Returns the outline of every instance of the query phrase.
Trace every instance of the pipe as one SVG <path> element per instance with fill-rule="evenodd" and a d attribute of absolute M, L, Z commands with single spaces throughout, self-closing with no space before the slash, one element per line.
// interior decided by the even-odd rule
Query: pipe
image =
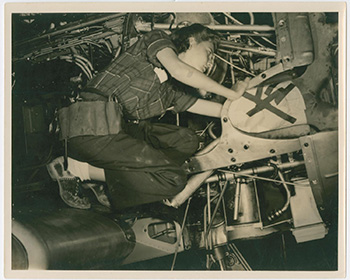
<path fill-rule="evenodd" d="M 286 201 L 284 205 L 281 209 L 277 210 L 275 210 L 267 217 L 270 222 L 279 217 L 287 210 L 290 204 L 291 193 L 290 192 L 282 174 L 280 170 L 278 170 L 278 174 L 281 180 L 282 184 L 283 185 L 286 192 L 287 198 L 286 196 Z"/>
<path fill-rule="evenodd" d="M 231 19 L 234 22 L 239 25 L 243 25 L 243 23 L 241 23 L 241 22 L 237 20 L 229 14 L 224 12 L 223 14 L 227 17 Z M 262 37 L 263 40 L 269 43 L 274 46 L 276 46 L 276 44 L 264 37 Z M 256 34 L 257 34 L 257 32 L 253 32 Z M 258 29 L 257 31 L 259 31 Z M 256 43 L 258 43 L 257 41 Z M 259 45 L 261 45 L 260 43 Z"/>
<path fill-rule="evenodd" d="M 205 25 L 209 28 L 213 30 L 222 31 L 265 31 L 263 32 L 270 31 L 275 31 L 275 28 L 267 25 Z M 165 23 L 156 23 L 153 25 L 153 29 L 151 23 L 147 22 L 142 22 L 144 23 L 138 22 L 135 26 L 138 31 L 144 32 L 148 32 L 152 30 L 169 30 L 170 24 Z M 184 25 L 179 25 L 178 27 L 180 28 L 186 26 Z"/>
<path fill-rule="evenodd" d="M 238 46 L 233 43 L 229 42 L 221 41 L 219 45 L 221 47 L 245 51 L 254 53 L 269 56 L 276 56 L 276 51 L 270 49 L 268 50 L 262 50 L 259 48 L 248 47 L 244 47 Z"/>
<path fill-rule="evenodd" d="M 183 204 L 203 183 L 208 177 L 212 174 L 213 170 L 209 170 L 202 173 L 197 174 L 191 177 L 188 181 L 183 191 L 178 194 L 172 199 L 169 202 L 168 200 L 164 201 L 165 204 L 172 207 L 176 208 Z"/>
<path fill-rule="evenodd" d="M 209 183 L 216 182 L 221 180 L 223 175 L 225 180 L 232 181 L 237 177 L 243 176 L 252 177 L 251 174 L 256 174 L 265 173 L 271 171 L 272 171 L 276 168 L 273 166 L 262 166 L 258 167 L 255 167 L 235 172 L 231 171 L 224 171 L 224 174 L 221 174 L 220 177 L 218 175 L 214 175 L 206 179 L 204 183 Z M 286 169 L 293 168 L 303 165 L 304 165 L 304 161 L 296 161 L 294 162 L 290 162 L 279 164 L 278 163 L 277 168 L 282 170 Z M 276 180 L 265 178 L 257 178 L 260 179 L 276 182 Z M 285 184 L 296 185 L 296 184 L 285 182 Z"/>

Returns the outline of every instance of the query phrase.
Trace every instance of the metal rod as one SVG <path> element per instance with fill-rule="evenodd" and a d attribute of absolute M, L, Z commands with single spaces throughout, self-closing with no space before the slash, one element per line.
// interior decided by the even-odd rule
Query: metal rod
<path fill-rule="evenodd" d="M 273 182 L 277 182 L 281 183 L 280 181 L 264 178 L 250 175 L 253 174 L 258 174 L 272 171 L 276 168 L 273 166 L 267 166 L 269 165 L 265 166 L 255 167 L 239 171 L 218 170 L 225 174 L 226 180 L 233 180 L 237 177 L 240 176 L 244 176 L 265 180 L 272 180 Z M 297 161 L 293 162 L 290 162 L 279 164 L 276 167 L 282 170 L 290 168 L 298 167 L 299 166 L 304 165 L 304 161 Z M 205 180 L 205 183 L 210 183 L 220 181 L 220 179 L 217 175 L 213 175 Z M 286 184 L 295 185 L 300 185 L 298 184 L 297 184 L 286 182 Z"/>
<path fill-rule="evenodd" d="M 226 189 L 228 184 L 227 183 L 226 181 L 225 184 L 223 188 L 222 192 L 221 192 L 216 205 L 214 209 L 213 214 L 212 216 L 215 217 L 216 214 L 222 198 L 224 193 Z M 205 238 L 208 238 L 208 236 L 210 232 L 211 228 L 213 224 L 214 218 L 209 222 L 211 223 L 209 224 Z"/>
<path fill-rule="evenodd" d="M 262 48 L 244 47 L 238 46 L 232 43 L 228 42 L 220 42 L 219 46 L 221 47 L 228 48 L 232 49 L 245 51 L 260 54 L 270 56 L 276 56 L 276 51 L 272 50 L 273 49 L 265 50 L 260 49 Z"/>
<path fill-rule="evenodd" d="M 234 211 L 233 220 L 236 221 L 238 220 L 239 210 L 240 202 L 241 184 L 241 178 L 238 178 L 237 180 L 236 187 L 234 203 Z"/>
<path fill-rule="evenodd" d="M 234 22 L 240 25 L 243 25 L 243 23 L 242 23 L 233 17 L 229 14 L 227 13 L 223 13 L 225 16 L 229 18 Z M 262 37 L 263 40 L 269 43 L 274 46 L 276 46 L 276 44 L 264 37 Z M 257 34 L 257 32 L 253 32 L 256 34 Z M 257 31 L 259 31 L 258 29 Z"/>
<path fill-rule="evenodd" d="M 229 65 L 237 69 L 238 70 L 239 70 L 254 77 L 255 77 L 255 75 L 249 72 L 244 69 L 240 68 L 233 64 L 228 61 L 220 56 L 214 53 L 214 57 L 215 56 Z"/>
<path fill-rule="evenodd" d="M 213 30 L 222 31 L 265 31 L 263 32 L 270 31 L 275 31 L 275 28 L 267 25 L 225 25 L 220 24 L 216 25 L 205 25 L 209 28 Z M 147 22 L 142 22 L 144 23 L 138 22 L 135 26 L 138 31 L 147 32 L 151 31 L 152 27 L 151 23 Z M 168 30 L 170 26 L 170 24 L 164 23 L 156 23 L 152 26 L 154 30 Z M 182 28 L 180 27 L 184 27 L 187 25 L 180 25 L 177 27 Z"/>
<path fill-rule="evenodd" d="M 188 200 L 185 212 L 184 217 L 181 228 L 181 230 L 178 235 L 175 249 L 174 256 L 171 268 L 171 272 L 174 268 L 178 252 L 179 244 L 182 238 L 182 235 L 184 228 L 187 217 L 188 212 L 190 204 L 191 198 L 191 196 Z"/>

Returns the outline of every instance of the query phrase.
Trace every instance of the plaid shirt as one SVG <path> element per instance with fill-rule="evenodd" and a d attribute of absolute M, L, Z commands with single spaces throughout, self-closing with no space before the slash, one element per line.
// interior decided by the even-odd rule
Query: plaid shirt
<path fill-rule="evenodd" d="M 163 75 L 166 73 L 161 64 L 156 57 L 157 52 L 167 47 L 172 49 L 177 52 L 176 48 L 168 35 L 162 31 L 151 31 L 143 36 L 132 46 L 106 68 L 95 76 L 87 85 L 86 92 L 97 92 L 101 94 L 106 98 L 115 100 L 122 105 L 124 116 L 129 119 L 136 119 L 140 120 L 163 114 L 170 109 L 176 112 L 185 111 L 195 103 L 197 98 L 187 94 L 183 91 L 174 87 L 171 82 L 171 78 L 169 73 L 166 81 L 162 82 L 156 72 L 160 70 Z M 101 99 L 88 93 L 83 93 L 82 96 L 85 100 Z"/>

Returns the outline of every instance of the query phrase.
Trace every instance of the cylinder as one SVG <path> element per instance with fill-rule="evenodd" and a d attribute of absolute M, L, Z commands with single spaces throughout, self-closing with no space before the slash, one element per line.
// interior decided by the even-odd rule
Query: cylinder
<path fill-rule="evenodd" d="M 74 209 L 62 209 L 58 211 L 41 215 L 31 213 L 17 217 L 12 222 L 12 233 L 13 237 L 12 248 L 13 259 L 12 260 L 12 265 L 14 269 L 37 269 L 41 270 L 58 269 L 96 269 L 111 268 L 115 267 L 132 252 L 135 244 L 134 234 L 130 228 L 123 228 L 111 218 L 90 211 Z"/>

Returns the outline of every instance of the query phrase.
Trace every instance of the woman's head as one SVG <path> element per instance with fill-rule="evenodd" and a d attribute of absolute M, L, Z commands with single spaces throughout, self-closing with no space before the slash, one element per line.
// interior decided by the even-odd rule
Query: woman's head
<path fill-rule="evenodd" d="M 216 49 L 219 41 L 220 37 L 218 33 L 200 24 L 196 23 L 189 26 L 184 27 L 176 30 L 172 33 L 171 37 L 179 53 L 184 52 L 189 49 L 190 45 L 190 39 L 191 37 L 195 39 L 197 43 L 205 41 L 209 41 L 213 43 L 215 49 Z"/>
<path fill-rule="evenodd" d="M 172 35 L 172 39 L 174 43 L 178 50 L 179 59 L 191 66 L 204 73 L 210 66 L 213 62 L 214 58 L 213 54 L 217 47 L 220 38 L 218 34 L 214 31 L 200 24 L 194 24 L 175 31 Z"/>

